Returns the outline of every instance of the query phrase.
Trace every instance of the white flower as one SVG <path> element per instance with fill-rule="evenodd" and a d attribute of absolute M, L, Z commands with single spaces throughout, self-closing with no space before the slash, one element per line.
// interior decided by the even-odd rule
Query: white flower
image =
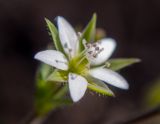
<path fill-rule="evenodd" d="M 76 32 L 75 31 L 71 25 L 62 17 L 58 17 L 57 21 L 58 23 L 58 30 L 60 41 L 65 53 L 65 56 L 61 51 L 51 50 L 47 50 L 39 52 L 35 55 L 35 59 L 39 60 L 60 70 L 66 71 L 68 75 L 67 82 L 68 82 L 70 94 L 73 101 L 76 102 L 80 100 L 84 95 L 89 84 L 88 77 L 99 80 L 117 87 L 123 89 L 127 89 L 130 87 L 129 86 L 126 80 L 121 76 L 117 73 L 113 71 L 108 69 L 103 66 L 108 59 L 112 54 L 116 46 L 116 42 L 112 39 L 110 38 L 106 38 L 94 43 L 87 43 L 83 38 L 83 43 L 85 48 L 83 52 L 78 52 L 79 44 L 79 39 Z"/>

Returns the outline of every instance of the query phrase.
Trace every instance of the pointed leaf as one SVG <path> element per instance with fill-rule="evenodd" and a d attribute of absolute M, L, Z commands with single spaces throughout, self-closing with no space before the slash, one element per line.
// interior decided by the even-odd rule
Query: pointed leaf
<path fill-rule="evenodd" d="M 55 100 L 59 99 L 59 100 L 63 98 L 66 94 L 68 90 L 68 85 L 64 85 L 54 94 L 53 99 Z"/>
<path fill-rule="evenodd" d="M 89 41 L 94 40 L 96 29 L 96 25 L 97 15 L 95 14 L 94 13 L 92 18 L 84 30 L 82 34 L 82 38 L 86 40 L 87 42 L 91 42 Z"/>
<path fill-rule="evenodd" d="M 80 46 L 79 44 L 80 49 L 79 47 L 80 51 L 82 51 L 84 50 L 83 39 L 84 39 L 88 42 L 93 41 L 95 37 L 96 27 L 96 25 L 97 15 L 94 13 L 91 20 L 90 21 L 82 33 L 80 40 Z"/>
<path fill-rule="evenodd" d="M 41 64 L 38 69 L 37 74 L 37 78 L 40 80 L 46 80 L 46 79 L 51 72 L 52 71 L 52 67 L 46 64 Z"/>
<path fill-rule="evenodd" d="M 140 59 L 136 58 L 124 58 L 126 59 L 122 58 L 118 58 L 120 59 L 112 59 L 108 60 L 108 63 L 110 63 L 109 69 L 116 71 L 117 71 L 128 66 L 132 65 L 132 64 L 140 62 Z"/>
<path fill-rule="evenodd" d="M 54 44 L 56 49 L 64 53 L 64 50 L 62 46 L 60 41 L 59 36 L 57 29 L 51 21 L 46 18 L 45 19 L 45 20 L 47 24 L 49 30 L 51 34 Z"/>
<path fill-rule="evenodd" d="M 103 95 L 112 96 L 114 96 L 114 94 L 105 83 L 101 81 L 94 78 L 86 78 L 89 80 L 88 87 L 89 89 L 95 92 L 99 93 Z"/>

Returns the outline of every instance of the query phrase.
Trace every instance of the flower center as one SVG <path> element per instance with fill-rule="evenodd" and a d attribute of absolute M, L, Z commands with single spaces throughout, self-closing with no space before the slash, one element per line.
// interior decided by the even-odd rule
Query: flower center
<path fill-rule="evenodd" d="M 90 66 L 88 59 L 86 55 L 86 50 L 83 51 L 69 61 L 69 71 L 75 73 L 83 75 L 85 75 L 85 73 L 89 70 Z"/>
<path fill-rule="evenodd" d="M 84 38 L 83 42 L 85 49 L 83 51 L 73 58 L 72 57 L 69 61 L 69 71 L 75 73 L 83 75 L 87 74 L 86 73 L 90 68 L 90 60 L 93 59 L 97 58 L 97 57 L 104 49 L 101 45 L 100 47 L 101 42 L 91 43 L 87 43 L 85 39 Z"/>
<path fill-rule="evenodd" d="M 100 42 L 92 43 L 88 43 L 84 40 L 83 39 L 83 43 L 85 47 L 87 50 L 87 56 L 90 60 L 91 59 L 97 58 L 98 54 L 99 54 L 105 49 L 102 47 L 100 47 Z"/>

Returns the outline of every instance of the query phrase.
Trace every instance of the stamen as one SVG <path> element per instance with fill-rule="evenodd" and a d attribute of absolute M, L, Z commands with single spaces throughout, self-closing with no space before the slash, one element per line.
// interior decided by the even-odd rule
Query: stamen
<path fill-rule="evenodd" d="M 94 52 L 93 57 L 96 58 L 98 54 L 96 52 L 95 54 Z"/>
<path fill-rule="evenodd" d="M 98 54 L 102 52 L 104 49 L 105 48 L 101 48 L 98 52 Z"/>
<path fill-rule="evenodd" d="M 98 45 L 95 43 L 94 42 L 93 47 L 96 47 Z"/>
<path fill-rule="evenodd" d="M 87 46 L 86 45 L 88 44 L 86 40 L 84 39 L 83 38 L 82 42 L 86 49 Z"/>
<path fill-rule="evenodd" d="M 84 49 L 84 50 L 80 52 L 77 56 L 77 58 L 81 58 L 82 56 L 86 56 L 87 49 Z"/>
<path fill-rule="evenodd" d="M 98 51 L 99 51 L 99 47 L 96 47 L 95 50 Z"/>
<path fill-rule="evenodd" d="M 80 65 L 86 57 L 87 56 L 83 56 L 80 60 L 76 65 L 76 67 Z"/>
<path fill-rule="evenodd" d="M 91 54 L 94 52 L 92 51 L 87 52 L 90 54 Z"/>
<path fill-rule="evenodd" d="M 88 49 L 92 46 L 90 44 L 86 44 L 86 46 Z"/>
<path fill-rule="evenodd" d="M 83 75 L 85 75 L 88 70 L 88 68 L 84 68 L 80 73 Z"/>

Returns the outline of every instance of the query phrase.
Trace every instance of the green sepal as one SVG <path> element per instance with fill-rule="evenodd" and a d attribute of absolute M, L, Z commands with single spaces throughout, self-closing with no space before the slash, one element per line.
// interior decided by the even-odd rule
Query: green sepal
<path fill-rule="evenodd" d="M 67 75 L 68 75 L 66 71 L 63 71 L 61 70 L 56 69 L 48 76 L 47 81 L 52 82 L 67 82 Z"/>
<path fill-rule="evenodd" d="M 45 19 L 45 20 L 47 24 L 47 26 L 49 30 L 52 37 L 53 43 L 54 41 L 55 48 L 59 51 L 60 51 L 65 54 L 64 50 L 61 44 L 58 31 L 54 24 L 49 20 L 46 18 Z"/>
<path fill-rule="evenodd" d="M 136 58 L 119 58 L 117 59 L 111 59 L 107 61 L 106 66 L 108 68 L 114 71 L 117 71 L 128 66 L 132 65 L 132 64 L 140 62 L 140 59 Z"/>
<path fill-rule="evenodd" d="M 88 79 L 87 77 L 87 79 L 89 83 L 88 84 L 88 88 L 93 91 L 100 94 L 110 96 L 116 96 L 114 94 L 105 83 L 101 81 L 94 78 L 89 77 Z"/>
<path fill-rule="evenodd" d="M 87 68 L 89 64 L 89 62 L 85 55 L 81 55 L 83 56 L 79 55 L 75 57 L 69 62 L 69 68 L 68 73 L 71 72 L 76 73 L 82 75 L 86 74 L 84 73 L 88 71 L 88 68 Z"/>
<path fill-rule="evenodd" d="M 37 71 L 37 73 L 36 77 L 37 75 L 36 79 L 41 80 L 46 80 L 49 74 L 52 72 L 53 68 L 50 66 L 46 64 L 40 64 L 40 65 Z"/>
<path fill-rule="evenodd" d="M 83 51 L 84 50 L 83 39 L 84 39 L 88 42 L 96 40 L 95 39 L 96 27 L 97 15 L 94 13 L 90 21 L 86 27 L 85 27 L 84 31 L 83 31 L 81 36 L 80 39 L 79 44 L 80 42 L 79 47 L 79 51 Z"/>

